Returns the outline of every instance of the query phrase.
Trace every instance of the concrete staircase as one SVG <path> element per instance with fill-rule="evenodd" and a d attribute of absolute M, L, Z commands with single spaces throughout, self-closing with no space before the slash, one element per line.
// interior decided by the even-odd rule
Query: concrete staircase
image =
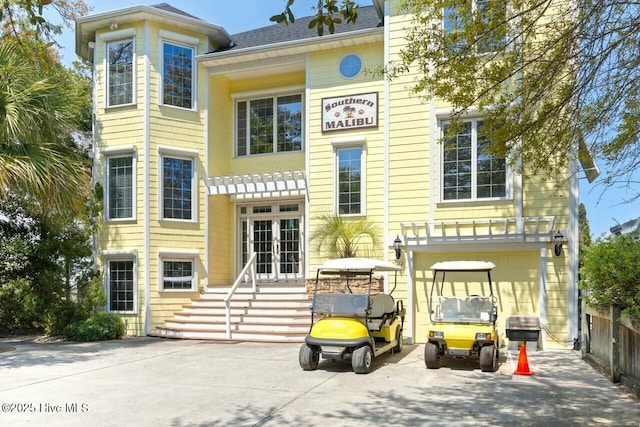
<path fill-rule="evenodd" d="M 262 284 L 255 293 L 251 287 L 239 287 L 231 299 L 231 341 L 285 342 L 303 342 L 309 331 L 311 323 L 310 308 L 311 301 L 308 296 L 304 284 L 295 285 L 281 284 Z M 206 287 L 200 298 L 193 299 L 190 305 L 184 306 L 183 310 L 174 314 L 174 318 L 166 321 L 163 326 L 157 327 L 153 336 L 169 338 L 218 340 L 227 340 L 224 298 L 229 289 L 228 287 Z"/>

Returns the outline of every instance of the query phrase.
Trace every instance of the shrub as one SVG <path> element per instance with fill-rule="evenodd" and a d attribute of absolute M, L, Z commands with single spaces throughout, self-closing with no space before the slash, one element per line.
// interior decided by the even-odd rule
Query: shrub
<path fill-rule="evenodd" d="M 108 340 L 120 338 L 125 333 L 125 323 L 119 315 L 112 313 L 99 313 L 83 321 L 73 323 L 64 329 L 64 333 L 65 337 L 71 340 L 80 342 L 93 341 Z"/>
<path fill-rule="evenodd" d="M 636 233 L 614 236 L 599 240 L 585 251 L 582 260 L 583 264 L 582 269 L 581 288 L 587 291 L 585 295 L 589 304 L 597 306 L 603 306 L 616 305 L 626 314 L 635 319 L 640 319 L 640 234 Z"/>

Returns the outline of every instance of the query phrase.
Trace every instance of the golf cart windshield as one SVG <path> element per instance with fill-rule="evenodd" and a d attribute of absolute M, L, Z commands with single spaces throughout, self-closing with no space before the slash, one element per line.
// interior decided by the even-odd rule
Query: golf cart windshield
<path fill-rule="evenodd" d="M 365 316 L 368 305 L 368 295 L 364 294 L 352 294 L 330 293 L 318 293 L 314 296 L 312 309 L 315 313 L 336 314 L 355 314 Z"/>
<path fill-rule="evenodd" d="M 478 261 L 457 261 L 435 263 L 431 268 L 434 274 L 430 297 L 430 313 L 432 322 L 445 323 L 491 323 L 495 321 L 496 311 L 490 272 L 495 267 L 494 263 Z"/>

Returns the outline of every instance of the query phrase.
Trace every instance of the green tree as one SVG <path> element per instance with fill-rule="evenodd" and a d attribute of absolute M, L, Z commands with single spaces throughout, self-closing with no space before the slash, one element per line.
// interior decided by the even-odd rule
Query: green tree
<path fill-rule="evenodd" d="M 352 219 L 334 215 L 321 215 L 314 218 L 311 223 L 313 230 L 310 237 L 310 242 L 315 245 L 317 251 L 324 249 L 329 258 L 344 258 L 357 257 L 361 250 L 363 243 L 362 238 L 367 239 L 372 251 L 377 249 L 380 245 L 379 233 L 376 226 L 371 222 L 365 218 Z"/>
<path fill-rule="evenodd" d="M 89 204 L 81 216 L 73 216 L 55 212 L 44 213 L 27 198 L 10 195 L 0 207 L 0 332 L 42 330 L 51 334 L 59 334 L 65 326 L 74 321 L 88 317 L 97 306 L 104 305 L 105 301 L 99 276 L 93 265 L 91 237 L 95 226 L 95 209 Z"/>
<path fill-rule="evenodd" d="M 71 134 L 82 109 L 78 101 L 77 90 L 69 76 L 68 70 L 54 62 L 47 71 L 24 56 L 16 44 L 6 39 L 0 39 L 0 199 L 6 199 L 10 193 L 28 195 L 39 202 L 44 209 L 54 208 L 64 210 L 69 206 L 80 210 L 87 196 L 90 174 L 86 156 L 74 147 Z"/>
<path fill-rule="evenodd" d="M 595 244 L 586 249 L 583 255 L 583 263 L 581 273 L 581 288 L 586 291 L 585 296 L 589 304 L 597 306 L 618 305 L 622 312 L 640 321 L 640 235 L 636 233 L 630 233 L 596 240 Z"/>
<path fill-rule="evenodd" d="M 590 247 L 591 243 L 591 235 L 589 223 L 587 216 L 586 208 L 583 203 L 580 203 L 579 206 L 578 220 L 579 232 L 579 258 L 581 258 L 584 251 Z"/>
<path fill-rule="evenodd" d="M 406 40 L 392 63 L 386 65 L 384 72 L 392 79 L 404 74 L 413 78 L 412 93 L 428 99 L 434 96 L 452 104 L 451 119 L 455 122 L 472 110 L 483 114 L 486 132 L 492 142 L 488 151 L 500 157 L 508 157 L 516 171 L 563 180 L 568 162 L 578 159 L 577 142 L 584 141 L 605 172 L 599 182 L 604 190 L 611 186 L 625 185 L 633 192 L 630 201 L 640 196 L 636 172 L 640 165 L 640 58 L 637 47 L 640 42 L 640 4 L 620 0 L 600 1 L 586 0 L 398 0 L 391 3 L 395 10 L 410 17 L 411 22 L 406 25 Z M 275 21 L 294 21 L 286 12 Z"/>
<path fill-rule="evenodd" d="M 343 22 L 343 18 L 347 23 L 354 23 L 357 19 L 359 6 L 352 0 L 344 0 L 340 3 L 336 0 L 317 0 L 317 6 L 314 8 L 316 12 L 315 17 L 309 22 L 308 29 L 316 28 L 319 37 L 323 35 L 326 27 L 332 35 L 335 30 L 335 24 L 339 24 Z M 295 3 L 295 0 L 287 0 L 284 11 L 271 17 L 270 20 L 277 23 L 283 23 L 287 25 L 295 22 L 295 17 L 290 7 Z"/>

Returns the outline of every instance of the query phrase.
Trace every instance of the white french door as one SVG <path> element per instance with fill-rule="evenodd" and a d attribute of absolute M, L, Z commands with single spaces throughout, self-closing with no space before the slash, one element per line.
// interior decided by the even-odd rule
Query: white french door
<path fill-rule="evenodd" d="M 289 281 L 298 280 L 303 277 L 303 241 L 302 237 L 303 221 L 301 206 L 295 203 L 284 203 L 282 204 L 246 206 L 240 207 L 240 224 L 241 258 L 242 264 L 238 268 L 242 268 L 253 254 L 257 253 L 256 270 L 258 281 Z"/>

